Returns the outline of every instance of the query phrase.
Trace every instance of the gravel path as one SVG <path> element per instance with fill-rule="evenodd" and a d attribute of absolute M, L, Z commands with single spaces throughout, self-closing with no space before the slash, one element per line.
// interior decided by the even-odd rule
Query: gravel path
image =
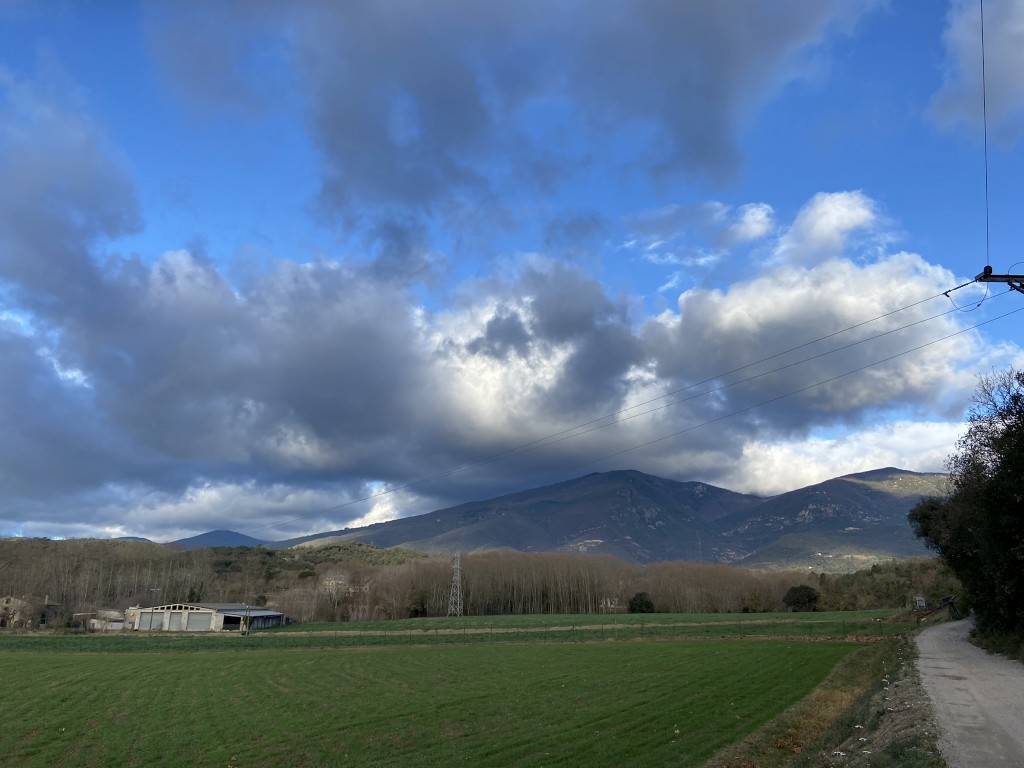
<path fill-rule="evenodd" d="M 938 745 L 949 768 L 1021 768 L 1024 764 L 1024 664 L 987 653 L 966 641 L 971 624 L 968 620 L 939 624 L 920 633 L 917 638 L 919 654 L 918 664 L 923 684 L 932 704 L 942 737 Z"/>

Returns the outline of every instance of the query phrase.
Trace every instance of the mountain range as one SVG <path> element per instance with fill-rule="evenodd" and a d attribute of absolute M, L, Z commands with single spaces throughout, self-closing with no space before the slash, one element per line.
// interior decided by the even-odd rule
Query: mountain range
<path fill-rule="evenodd" d="M 759 568 L 811 568 L 822 571 L 850 571 L 880 560 L 928 554 L 922 543 L 913 536 L 906 514 L 922 497 L 944 494 L 946 476 L 886 468 L 841 477 L 769 498 L 734 492 L 699 482 L 674 481 L 627 469 L 598 473 L 547 486 L 392 521 L 276 542 L 266 542 L 229 531 L 216 531 L 172 543 L 188 550 L 205 546 L 319 546 L 342 541 L 361 541 L 380 547 L 403 546 L 431 553 L 469 552 L 502 549 L 530 552 L 568 551 L 607 554 L 638 563 L 677 560 L 716 562 Z"/>

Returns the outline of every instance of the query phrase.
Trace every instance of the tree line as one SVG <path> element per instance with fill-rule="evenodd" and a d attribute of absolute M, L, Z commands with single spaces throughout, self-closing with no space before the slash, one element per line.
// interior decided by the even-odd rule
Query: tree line
<path fill-rule="evenodd" d="M 915 506 L 908 516 L 917 533 L 935 550 L 960 580 L 975 616 L 978 633 L 992 646 L 1024 657 L 1024 371 L 1013 368 L 982 377 L 969 405 L 967 430 L 946 463 L 952 488 L 947 497 L 928 499 Z"/>
<path fill-rule="evenodd" d="M 452 581 L 451 559 L 399 549 L 382 549 L 359 543 L 275 550 L 261 547 L 211 548 L 185 552 L 146 542 L 97 540 L 0 539 L 0 605 L 6 595 L 27 604 L 26 616 L 47 616 L 50 625 L 73 626 L 98 610 L 180 602 L 233 602 L 272 607 L 301 622 L 377 620 L 446 614 Z M 463 612 L 475 615 L 550 613 L 626 613 L 634 596 L 645 592 L 653 610 L 680 613 L 786 611 L 785 595 L 792 587 L 805 584 L 819 592 L 818 609 L 833 610 L 906 606 L 918 594 L 933 601 L 960 588 L 935 559 L 887 563 L 856 574 L 834 575 L 792 571 L 760 572 L 723 565 L 691 562 L 667 562 L 639 565 L 611 557 L 569 553 L 527 553 L 497 551 L 462 555 Z"/>

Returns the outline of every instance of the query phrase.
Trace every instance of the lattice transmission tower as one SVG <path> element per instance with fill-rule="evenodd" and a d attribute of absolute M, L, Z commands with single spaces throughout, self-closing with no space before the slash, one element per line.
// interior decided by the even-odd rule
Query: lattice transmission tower
<path fill-rule="evenodd" d="M 463 616 L 463 605 L 462 584 L 460 554 L 457 552 L 453 559 L 453 577 L 450 592 L 447 616 Z"/>

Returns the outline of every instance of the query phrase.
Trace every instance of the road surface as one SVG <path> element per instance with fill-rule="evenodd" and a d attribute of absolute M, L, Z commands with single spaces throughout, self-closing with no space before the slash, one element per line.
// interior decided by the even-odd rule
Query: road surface
<path fill-rule="evenodd" d="M 917 638 L 919 654 L 918 665 L 924 687 L 931 701 L 941 734 L 939 748 L 950 768 L 1022 768 L 1024 764 L 1024 664 L 988 654 L 966 641 L 972 623 L 968 620 L 939 624 L 920 633 Z"/>

